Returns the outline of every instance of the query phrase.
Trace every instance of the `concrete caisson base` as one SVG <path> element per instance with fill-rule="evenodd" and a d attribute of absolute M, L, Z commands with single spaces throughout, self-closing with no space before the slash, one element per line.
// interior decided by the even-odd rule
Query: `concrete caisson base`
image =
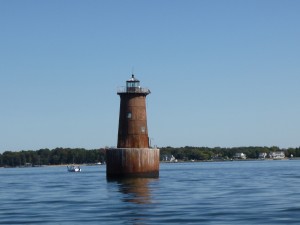
<path fill-rule="evenodd" d="M 157 178 L 159 175 L 159 149 L 145 148 L 116 148 L 112 149 L 108 149 L 106 153 L 106 170 L 107 178 L 113 178 L 120 177 L 118 178 L 127 177 L 148 177 Z"/>

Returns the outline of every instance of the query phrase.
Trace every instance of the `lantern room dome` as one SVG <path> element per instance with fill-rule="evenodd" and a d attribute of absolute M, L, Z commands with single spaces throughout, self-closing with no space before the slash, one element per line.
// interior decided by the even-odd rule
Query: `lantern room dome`
<path fill-rule="evenodd" d="M 129 82 L 141 82 L 133 76 L 135 75 L 133 73 L 132 76 L 129 80 L 126 81 Z"/>

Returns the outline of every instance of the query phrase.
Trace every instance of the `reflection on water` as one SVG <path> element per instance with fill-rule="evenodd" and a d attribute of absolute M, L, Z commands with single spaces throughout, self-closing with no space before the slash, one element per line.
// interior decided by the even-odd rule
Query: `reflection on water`
<path fill-rule="evenodd" d="M 108 182 L 116 182 L 118 185 L 118 191 L 123 194 L 123 196 L 122 201 L 127 202 L 129 202 L 139 204 L 150 204 L 152 203 L 151 196 L 151 191 L 149 187 L 149 184 L 158 180 L 158 178 L 124 178 L 120 179 L 109 179 Z"/>
<path fill-rule="evenodd" d="M 153 183 L 158 181 L 158 178 L 124 178 L 122 179 L 109 179 L 108 181 L 109 183 L 114 182 L 116 185 L 113 186 L 117 189 L 115 191 L 121 194 L 120 201 L 124 204 L 122 208 L 123 209 L 119 209 L 119 216 L 122 220 L 127 222 L 124 224 L 144 225 L 149 224 L 149 219 L 150 219 L 149 215 L 151 211 L 152 211 L 156 204 L 153 204 L 153 198 L 152 193 Z"/>
<path fill-rule="evenodd" d="M 300 225 L 300 175 L 300 160 L 290 160 L 274 161 L 266 160 L 264 161 L 241 161 L 197 163 L 162 164 L 159 179 L 142 178 L 113 180 L 106 182 L 106 174 L 105 167 L 83 167 L 83 173 L 69 173 L 62 167 L 20 168 L 0 169 L 0 224 L 41 224 L 46 225 L 59 224 L 64 225 L 125 224 L 145 225 L 164 224 L 201 224 L 248 225 L 252 224 L 285 225 Z"/>
<path fill-rule="evenodd" d="M 127 224 L 144 225 L 149 224 L 151 217 L 151 211 L 157 206 L 154 204 L 152 192 L 154 187 L 153 183 L 158 181 L 158 178 L 124 178 L 120 179 L 107 179 L 108 183 L 115 185 L 110 186 L 116 189 L 111 191 L 119 193 L 120 198 L 118 199 L 123 203 L 121 209 L 118 209 L 117 213 L 120 219 Z"/>

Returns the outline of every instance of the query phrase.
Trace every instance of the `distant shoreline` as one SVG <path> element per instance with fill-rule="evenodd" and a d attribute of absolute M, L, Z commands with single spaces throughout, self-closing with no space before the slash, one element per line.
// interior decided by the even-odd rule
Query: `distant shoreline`
<path fill-rule="evenodd" d="M 190 163 L 207 162 L 225 162 L 242 161 L 278 161 L 295 160 L 300 160 L 300 157 L 293 157 L 295 158 L 290 158 L 276 159 L 272 159 L 268 158 L 264 159 L 227 159 L 209 160 L 185 160 L 187 161 L 181 160 L 176 161 L 178 162 L 170 161 L 160 161 L 160 163 Z"/>
<path fill-rule="evenodd" d="M 219 162 L 230 162 L 257 161 L 281 161 L 296 160 L 300 160 L 300 157 L 296 157 L 292 158 L 274 159 L 267 158 L 265 159 L 227 159 L 221 160 L 223 159 L 215 160 L 189 160 L 183 161 L 185 160 L 171 161 L 160 161 L 160 163 L 164 164 L 183 163 L 200 163 Z M 0 169 L 5 168 L 29 168 L 52 167 L 66 167 L 73 164 L 61 164 L 57 165 L 49 165 L 31 166 L 25 166 L 7 167 L 0 167 Z M 90 164 L 84 163 L 82 164 L 76 164 L 74 165 L 85 166 L 105 166 L 105 164 Z"/>

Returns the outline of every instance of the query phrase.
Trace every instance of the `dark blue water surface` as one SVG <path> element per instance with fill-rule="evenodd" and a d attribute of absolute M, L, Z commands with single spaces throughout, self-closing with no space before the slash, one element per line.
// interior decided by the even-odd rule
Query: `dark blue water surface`
<path fill-rule="evenodd" d="M 139 224 L 249 224 L 300 224 L 300 160 L 289 160 L 275 161 L 268 160 L 264 161 L 245 161 L 160 164 L 160 179 L 139 179 L 106 181 L 105 166 L 83 166 L 81 173 L 69 173 L 65 167 L 15 168 L 0 169 L 0 224 Z"/>

